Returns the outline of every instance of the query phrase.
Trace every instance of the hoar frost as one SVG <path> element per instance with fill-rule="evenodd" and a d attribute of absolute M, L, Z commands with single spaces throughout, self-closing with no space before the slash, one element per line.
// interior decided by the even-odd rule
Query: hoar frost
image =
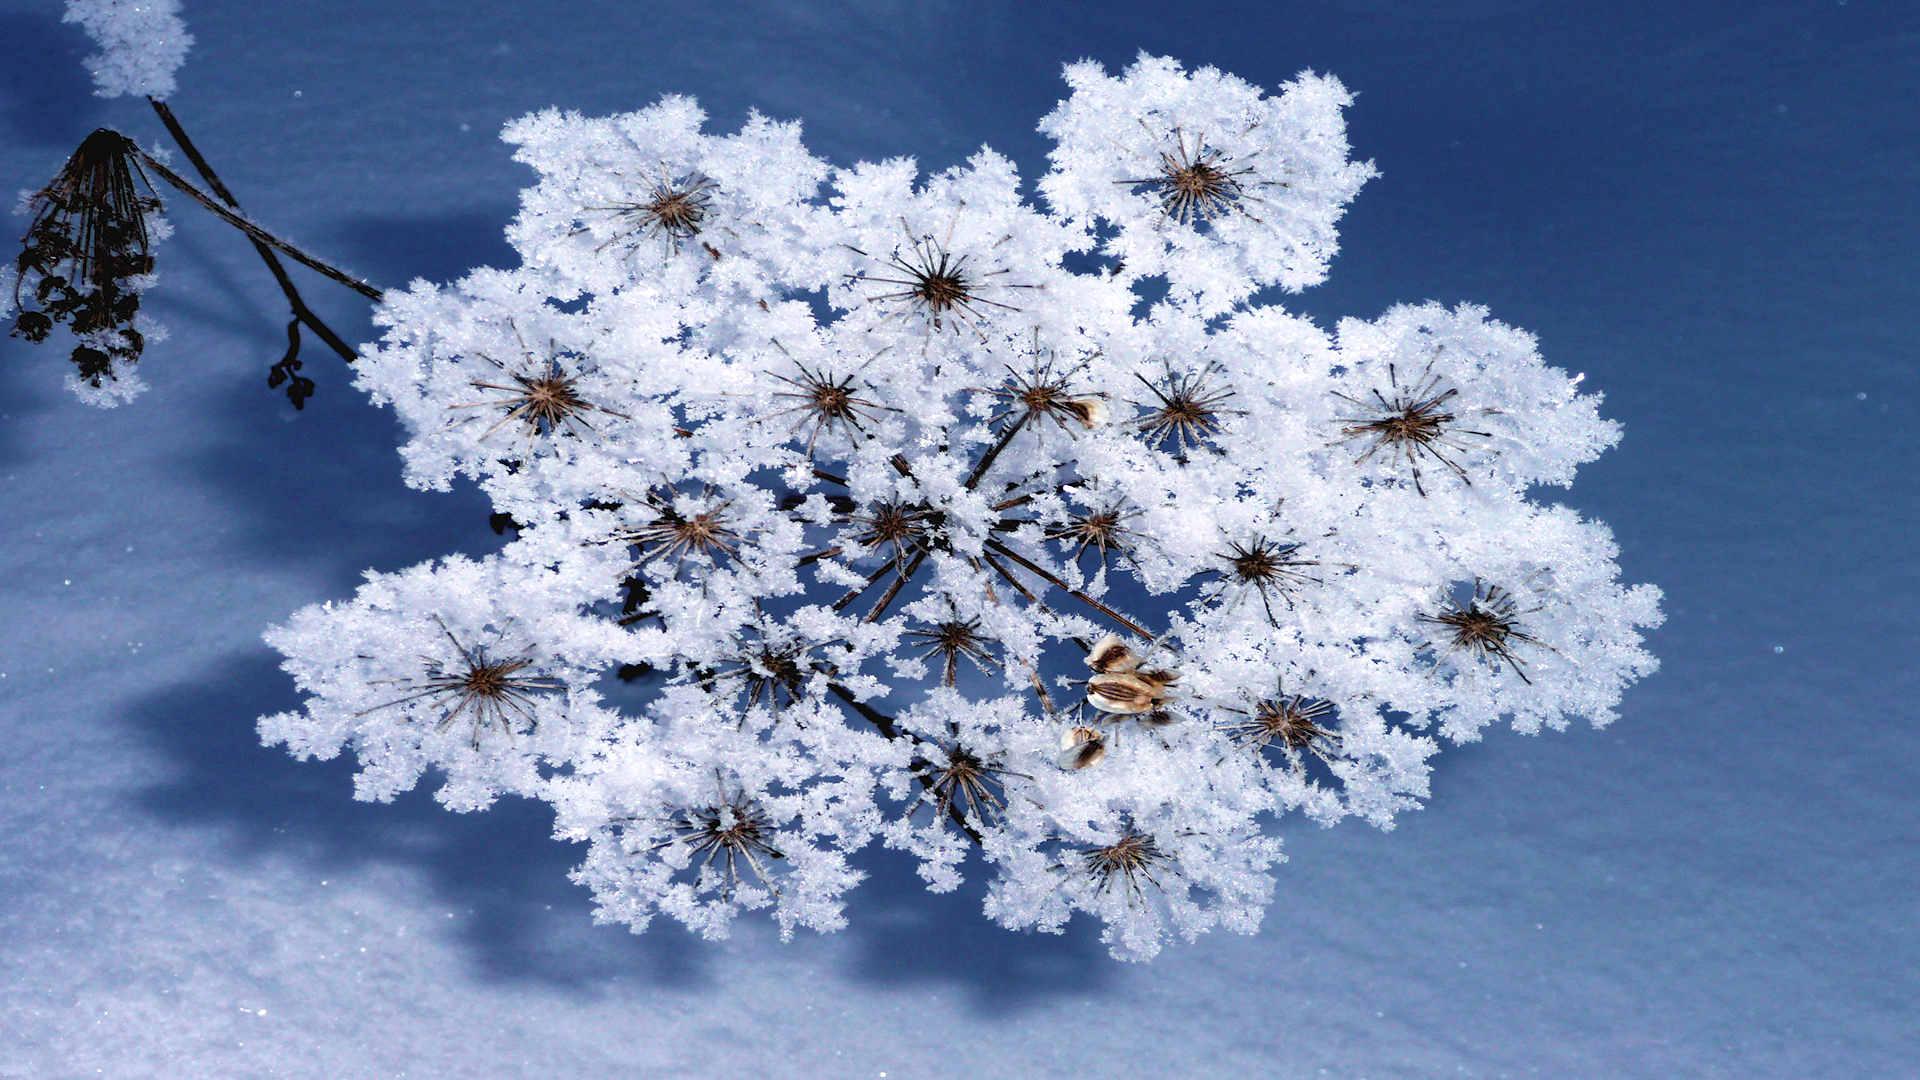
<path fill-rule="evenodd" d="M 262 736 L 304 757 L 356 753 L 361 797 L 385 800 L 433 773 L 450 808 L 477 809 L 503 793 L 550 801 L 561 837 L 589 844 L 579 871 L 605 918 L 643 928 L 661 914 L 719 938 L 741 911 L 766 909 L 785 932 L 843 926 L 853 853 L 874 844 L 911 857 L 934 892 L 985 873 L 987 914 L 1005 926 L 1059 932 L 1077 911 L 1098 915 L 1117 957 L 1150 958 L 1170 937 L 1257 929 L 1281 852 L 1270 820 L 1295 811 L 1323 825 L 1354 815 L 1383 828 L 1427 794 L 1432 755 L 1504 719 L 1523 732 L 1612 719 L 1623 686 L 1654 669 L 1639 632 L 1660 621 L 1655 589 L 1620 585 L 1608 529 L 1528 493 L 1561 484 L 1619 437 L 1575 379 L 1542 363 L 1532 338 L 1472 306 L 1411 305 L 1327 331 L 1253 296 L 1322 279 L 1343 208 L 1374 170 L 1348 158 L 1338 81 L 1307 73 L 1271 95 L 1223 73 L 1145 56 L 1117 77 L 1088 62 L 1066 69 L 1072 93 L 1041 125 L 1055 141 L 1040 207 L 1023 199 L 1013 163 L 989 151 L 930 176 L 906 158 L 832 169 L 805 150 L 798 126 L 753 115 L 737 133 L 711 134 L 690 98 L 607 119 L 545 111 L 510 124 L 505 136 L 539 175 L 509 233 L 524 265 L 389 294 L 357 382 L 403 418 L 406 479 L 425 490 L 476 481 L 519 528 L 501 552 L 371 575 L 353 600 L 306 609 L 268 635 L 308 699 L 303 710 L 262 720 Z"/>
<path fill-rule="evenodd" d="M 179 0 L 67 0 L 63 21 L 82 25 L 98 49 L 84 60 L 93 78 L 98 97 L 134 96 L 167 99 L 175 90 L 175 76 L 193 42 L 180 17 Z"/>

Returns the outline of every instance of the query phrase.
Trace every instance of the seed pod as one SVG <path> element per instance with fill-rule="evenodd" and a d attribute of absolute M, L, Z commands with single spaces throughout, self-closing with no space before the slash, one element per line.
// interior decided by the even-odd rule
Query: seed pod
<path fill-rule="evenodd" d="M 1095 675 L 1088 683 L 1088 701 L 1103 712 L 1125 715 L 1136 715 L 1148 712 L 1162 703 L 1166 697 L 1163 685 L 1137 672 L 1124 671 Z"/>
<path fill-rule="evenodd" d="M 1059 764 L 1064 768 L 1077 771 L 1095 765 L 1107 755 L 1107 745 L 1105 736 L 1095 728 L 1084 726 L 1077 726 L 1064 731 L 1061 738 L 1062 751 L 1058 758 Z"/>
<path fill-rule="evenodd" d="M 1090 430 L 1102 424 L 1107 420 L 1109 413 L 1106 401 L 1102 398 L 1090 396 L 1070 399 L 1060 404 L 1061 410 L 1069 414 L 1085 428 Z"/>
<path fill-rule="evenodd" d="M 1137 658 L 1119 636 L 1110 634 L 1096 642 L 1086 659 L 1088 666 L 1098 673 L 1129 671 L 1137 666 Z"/>

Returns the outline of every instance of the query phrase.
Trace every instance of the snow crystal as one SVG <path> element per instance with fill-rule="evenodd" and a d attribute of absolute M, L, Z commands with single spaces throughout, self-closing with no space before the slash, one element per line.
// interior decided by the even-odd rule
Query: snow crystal
<path fill-rule="evenodd" d="M 85 60 L 94 80 L 98 97 L 133 96 L 166 100 L 176 89 L 175 75 L 194 40 L 181 21 L 179 0 L 68 0 L 63 21 L 81 24 L 99 49 Z"/>

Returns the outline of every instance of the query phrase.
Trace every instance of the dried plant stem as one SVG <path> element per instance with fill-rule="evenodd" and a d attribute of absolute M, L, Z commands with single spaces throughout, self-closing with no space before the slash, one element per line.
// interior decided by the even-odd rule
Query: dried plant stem
<path fill-rule="evenodd" d="M 1013 562 L 1065 592 L 1076 600 L 1099 612 L 1128 630 L 1145 639 L 1152 640 L 1155 636 L 1136 622 L 1102 602 L 1079 589 L 1074 588 L 1060 578 L 998 541 L 988 539 L 986 546 L 989 550 Z"/>
<path fill-rule="evenodd" d="M 304 324 L 343 360 L 351 364 L 357 357 L 356 353 L 307 306 L 272 247 L 250 233 L 249 240 L 274 277 L 288 303 L 295 321 Z M 166 101 L 149 98 L 149 102 L 168 132 L 215 195 L 229 206 L 238 209 L 238 202 L 182 127 Z M 298 330 L 289 326 L 290 339 Z"/>
<path fill-rule="evenodd" d="M 136 145 L 132 149 L 143 165 L 169 184 L 259 244 L 274 249 L 327 278 L 377 302 L 383 299 L 384 293 L 376 287 L 312 256 L 263 228 L 199 189 L 183 177 Z"/>
<path fill-rule="evenodd" d="M 1029 416 L 1024 414 L 1011 423 L 981 457 L 964 482 L 965 489 L 970 491 L 974 490 L 998 457 L 1024 427 Z"/>

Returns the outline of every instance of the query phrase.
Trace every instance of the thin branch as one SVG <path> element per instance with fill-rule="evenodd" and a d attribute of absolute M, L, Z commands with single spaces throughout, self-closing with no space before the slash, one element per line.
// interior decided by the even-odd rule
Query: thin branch
<path fill-rule="evenodd" d="M 924 562 L 928 554 L 928 550 L 923 548 L 908 562 L 895 581 L 876 603 L 863 620 L 870 623 L 877 622 L 905 586 Z"/>
<path fill-rule="evenodd" d="M 310 255 L 268 231 L 202 191 L 135 144 L 131 148 L 144 166 L 151 169 L 165 181 L 229 224 L 243 232 L 255 241 L 277 250 L 310 269 L 379 303 L 384 297 L 382 290 Z"/>
<path fill-rule="evenodd" d="M 272 274 L 284 295 L 297 322 L 304 324 L 345 362 L 352 363 L 358 357 L 353 349 L 307 306 L 274 250 L 259 239 L 250 237 L 250 241 Z M 238 202 L 188 135 L 167 102 L 149 97 L 150 104 L 175 142 L 185 154 L 216 196 L 238 211 Z M 297 352 L 297 338 L 290 345 L 289 357 Z M 290 329 L 290 339 L 297 332 Z"/>
<path fill-rule="evenodd" d="M 1008 425 L 1006 429 L 981 457 L 964 482 L 964 489 L 970 491 L 974 490 L 998 457 L 1024 427 L 1031 414 L 1022 414 L 1018 419 Z"/>
<path fill-rule="evenodd" d="M 1102 614 L 1143 638 L 1152 640 L 1154 635 L 1129 618 L 1090 595 L 1071 586 L 1055 575 L 996 540 L 988 539 L 985 544 L 987 548 L 1017 564 L 1064 591 L 1070 596 Z"/>

